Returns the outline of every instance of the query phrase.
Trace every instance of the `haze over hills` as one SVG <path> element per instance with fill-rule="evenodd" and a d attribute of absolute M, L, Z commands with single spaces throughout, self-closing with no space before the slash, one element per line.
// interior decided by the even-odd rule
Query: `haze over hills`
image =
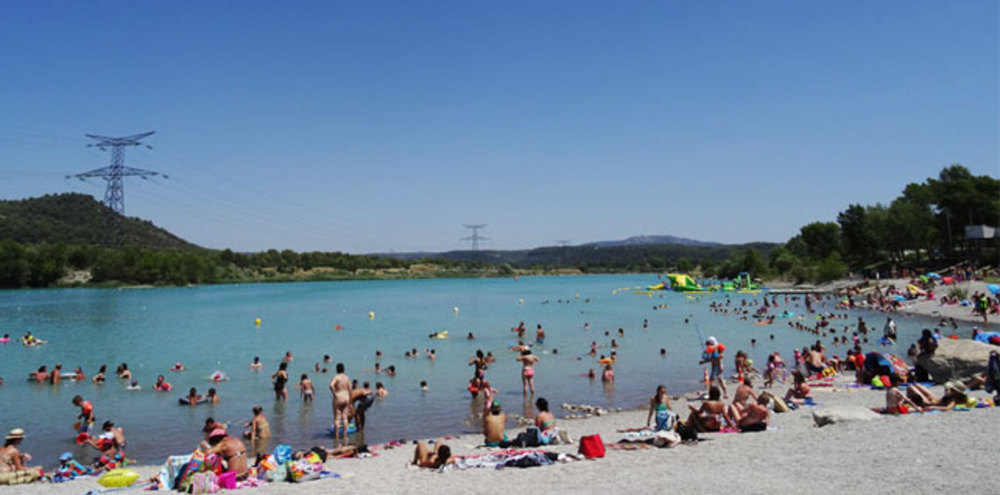
<path fill-rule="evenodd" d="M 107 226 L 109 222 L 117 222 L 118 235 L 116 245 L 158 250 L 176 249 L 189 250 L 203 249 L 145 220 L 120 216 L 89 195 L 70 193 L 18 200 L 0 201 L 0 240 L 12 240 L 25 245 L 63 243 L 69 245 L 108 245 Z M 373 256 L 408 261 L 433 259 L 463 262 L 467 261 L 516 267 L 585 266 L 601 270 L 627 267 L 640 270 L 645 267 L 664 266 L 682 259 L 720 261 L 739 251 L 753 247 L 765 255 L 778 244 L 760 243 L 727 245 L 666 235 L 640 235 L 621 240 L 593 242 L 574 246 L 550 246 L 518 250 L 459 250 L 444 252 L 381 253 Z"/>
<path fill-rule="evenodd" d="M 723 246 L 721 243 L 703 241 L 667 235 L 637 235 L 622 240 L 602 241 L 592 242 L 581 244 L 585 246 L 614 247 L 612 246 L 632 246 L 658 244 L 674 244 L 694 246 Z"/>

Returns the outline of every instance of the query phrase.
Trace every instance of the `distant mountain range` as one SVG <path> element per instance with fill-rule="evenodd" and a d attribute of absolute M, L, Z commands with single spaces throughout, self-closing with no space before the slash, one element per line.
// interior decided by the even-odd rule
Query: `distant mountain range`
<path fill-rule="evenodd" d="M 456 262 L 472 262 L 523 268 L 574 267 L 595 272 L 618 270 L 652 270 L 667 267 L 681 260 L 698 261 L 704 260 L 721 261 L 752 247 L 766 256 L 777 244 L 771 243 L 723 244 L 665 235 L 639 235 L 620 240 L 592 242 L 573 246 L 550 246 L 517 250 L 459 250 L 443 252 L 378 253 L 374 256 L 404 260 L 448 260 Z M 145 220 L 121 217 L 90 196 L 81 194 L 59 194 L 13 201 L 0 201 L 0 240 L 13 240 L 26 245 L 62 243 L 73 245 L 105 245 L 109 243 L 109 225 L 115 224 L 115 245 L 161 250 L 165 249 L 204 250 Z"/>
<path fill-rule="evenodd" d="M 674 244 L 692 246 L 722 246 L 723 244 L 719 243 L 703 241 L 667 235 L 637 235 L 623 240 L 601 241 L 582 244 L 584 246 L 612 247 L 619 246 L 634 246 L 664 244 Z"/>

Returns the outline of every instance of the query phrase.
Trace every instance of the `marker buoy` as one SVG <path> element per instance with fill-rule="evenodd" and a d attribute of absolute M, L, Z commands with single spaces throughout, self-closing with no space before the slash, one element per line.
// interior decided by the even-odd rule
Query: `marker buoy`
<path fill-rule="evenodd" d="M 260 326 L 261 324 L 261 319 L 259 318 L 255 318 L 254 323 L 256 326 Z"/>
<path fill-rule="evenodd" d="M 375 318 L 375 314 L 374 311 L 370 311 L 368 314 L 368 318 L 373 320 Z"/>

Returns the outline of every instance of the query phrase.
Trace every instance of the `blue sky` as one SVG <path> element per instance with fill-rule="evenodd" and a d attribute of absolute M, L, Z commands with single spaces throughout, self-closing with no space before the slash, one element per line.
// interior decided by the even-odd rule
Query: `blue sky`
<path fill-rule="evenodd" d="M 550 2 L 250 2 L 6 2 L 0 9 L 0 198 L 11 199 L 72 190 L 103 197 L 104 182 L 65 180 L 64 175 L 107 165 L 108 155 L 86 147 L 85 132 L 115 136 L 155 130 L 150 149 L 129 149 L 126 164 L 166 173 L 170 178 L 126 183 L 126 214 L 147 219 L 203 246 L 241 250 L 282 249 L 361 252 L 463 249 L 466 223 L 486 223 L 484 247 L 506 249 L 623 238 L 639 234 L 668 234 L 720 242 L 785 241 L 807 222 L 832 220 L 850 203 L 889 202 L 910 182 L 919 182 L 958 161 L 977 174 L 1000 175 L 1000 97 L 997 1 L 763 2 L 604 2 L 566 1 Z"/>

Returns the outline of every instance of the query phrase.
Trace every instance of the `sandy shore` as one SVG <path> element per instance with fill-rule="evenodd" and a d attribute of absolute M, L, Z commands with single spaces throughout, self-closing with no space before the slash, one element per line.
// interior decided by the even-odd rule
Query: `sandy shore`
<path fill-rule="evenodd" d="M 942 305 L 937 297 L 948 294 L 949 286 L 938 286 L 935 291 L 936 296 L 935 300 L 919 300 L 906 302 L 900 313 L 938 318 L 952 318 L 960 322 L 967 322 L 976 324 L 982 328 L 988 327 L 996 328 L 1000 322 L 1000 317 L 993 315 L 989 323 L 984 325 L 981 316 L 973 314 L 971 306 L 951 305 Z M 960 288 L 965 289 L 970 297 L 973 293 L 977 292 L 990 294 L 987 288 L 988 283 L 979 281 L 972 281 L 956 284 Z M 894 285 L 898 288 L 905 288 L 909 281 L 903 279 L 882 281 L 881 285 Z"/>
<path fill-rule="evenodd" d="M 762 433 L 702 435 L 708 441 L 666 449 L 608 452 L 605 458 L 534 468 L 452 470 L 441 473 L 406 466 L 412 455 L 412 445 L 381 451 L 376 458 L 328 461 L 325 469 L 340 474 L 342 479 L 327 479 L 299 484 L 273 483 L 246 493 L 324 493 L 330 490 L 376 493 L 493 493 L 497 492 L 602 493 L 664 489 L 682 493 L 703 493 L 710 490 L 737 490 L 742 493 L 811 493 L 908 491 L 918 493 L 969 490 L 973 493 L 995 492 L 993 471 L 1000 448 L 991 432 L 1000 431 L 1000 410 L 990 409 L 899 417 L 882 416 L 876 420 L 816 427 L 809 407 L 772 416 L 772 429 Z M 628 411 L 600 417 L 559 421 L 574 437 L 598 432 L 606 442 L 615 442 L 624 437 L 615 430 L 645 425 L 646 411 Z M 878 407 L 884 405 L 884 392 L 865 389 L 819 389 L 813 393 L 821 407 L 835 405 Z M 41 484 L 0 488 L 3 493 L 78 494 L 100 487 L 93 478 L 58 484 Z M 480 435 L 467 435 L 446 441 L 457 455 L 485 453 Z M 575 444 L 550 447 L 550 451 L 575 452 Z M 145 478 L 155 472 L 156 466 L 135 467 Z M 687 411 L 683 400 L 673 404 L 676 411 Z M 984 397 L 984 392 L 973 392 L 973 396 Z"/>

